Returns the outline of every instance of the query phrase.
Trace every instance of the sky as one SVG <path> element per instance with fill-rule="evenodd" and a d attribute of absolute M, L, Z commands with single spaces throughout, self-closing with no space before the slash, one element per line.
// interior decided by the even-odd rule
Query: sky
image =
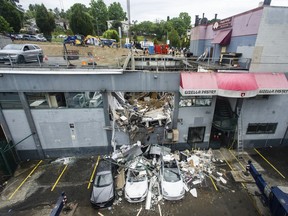
<path fill-rule="evenodd" d="M 223 19 L 258 7 L 261 0 L 177 0 L 130 0 L 130 12 L 131 22 L 136 21 L 140 22 L 145 21 L 150 21 L 154 22 L 157 20 L 166 20 L 168 15 L 171 18 L 178 17 L 181 12 L 187 12 L 191 17 L 192 24 L 195 20 L 195 15 L 199 15 L 201 19 L 203 12 L 208 19 L 213 19 L 217 13 L 218 14 L 217 19 Z M 57 7 L 66 11 L 68 9 L 75 3 L 81 3 L 89 7 L 91 0 L 19 0 L 19 4 L 25 9 L 28 9 L 29 4 L 39 4 L 43 3 L 47 9 L 53 9 Z M 107 7 L 114 2 L 118 2 L 121 4 L 124 11 L 127 12 L 127 0 L 104 0 Z M 288 0 L 271 0 L 271 6 L 284 6 L 288 7 Z"/>

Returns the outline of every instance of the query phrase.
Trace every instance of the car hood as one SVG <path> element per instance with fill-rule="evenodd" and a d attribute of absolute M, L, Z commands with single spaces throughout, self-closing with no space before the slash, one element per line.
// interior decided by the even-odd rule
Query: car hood
<path fill-rule="evenodd" d="M 137 182 L 126 182 L 125 189 L 126 194 L 131 198 L 137 198 L 141 197 L 145 194 L 148 189 L 148 183 L 147 178 L 145 181 Z"/>
<path fill-rule="evenodd" d="M 181 195 L 182 190 L 183 192 L 184 186 L 184 185 L 182 181 L 174 182 L 170 182 L 162 181 L 162 189 L 163 187 L 168 194 L 168 196 L 177 196 Z"/>
<path fill-rule="evenodd" d="M 101 203 L 109 201 L 114 195 L 114 188 L 113 184 L 110 184 L 110 185 L 103 187 L 95 187 L 94 185 L 91 197 L 91 201 L 95 203 Z"/>
<path fill-rule="evenodd" d="M 0 50 L 0 54 L 19 54 L 23 51 L 18 50 Z"/>

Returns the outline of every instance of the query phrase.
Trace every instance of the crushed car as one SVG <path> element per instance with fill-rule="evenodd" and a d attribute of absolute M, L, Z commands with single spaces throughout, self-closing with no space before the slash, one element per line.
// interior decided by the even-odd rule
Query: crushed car
<path fill-rule="evenodd" d="M 167 161 L 164 156 L 161 161 L 160 176 L 160 185 L 163 198 L 167 200 L 179 200 L 183 198 L 184 198 L 185 193 L 184 184 L 178 164 L 176 160 L 172 158 L 173 159 L 169 158 Z"/>
<path fill-rule="evenodd" d="M 145 200 L 147 195 L 148 189 L 148 178 L 146 168 L 144 164 L 144 161 L 140 159 L 132 163 L 129 167 L 127 173 L 125 188 L 125 197 L 128 202 L 132 203 L 141 202 Z"/>

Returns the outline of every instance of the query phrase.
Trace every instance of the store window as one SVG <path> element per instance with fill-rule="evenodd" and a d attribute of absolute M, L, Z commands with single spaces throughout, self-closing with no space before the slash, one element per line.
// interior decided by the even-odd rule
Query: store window
<path fill-rule="evenodd" d="M 29 105 L 31 109 L 37 108 L 38 109 L 57 108 L 66 107 L 66 103 L 64 95 L 64 93 L 55 92 L 51 93 L 45 93 L 40 92 L 36 93 L 25 93 Z"/>
<path fill-rule="evenodd" d="M 67 107 L 70 108 L 98 108 L 103 107 L 103 103 L 102 94 L 99 92 L 70 92 L 66 94 L 66 99 Z"/>
<path fill-rule="evenodd" d="M 195 96 L 191 97 L 180 97 L 179 107 L 192 107 L 207 106 L 211 106 L 212 102 L 212 96 Z"/>
<path fill-rule="evenodd" d="M 274 134 L 276 130 L 277 126 L 277 123 L 249 123 L 248 126 L 247 130 L 247 134 Z"/>
<path fill-rule="evenodd" d="M 189 127 L 188 132 L 187 144 L 188 143 L 200 143 L 204 141 L 205 129 L 205 127 Z"/>
<path fill-rule="evenodd" d="M 2 93 L 4 92 L 0 93 L 0 105 L 2 109 L 22 109 L 22 106 L 18 93 Z"/>

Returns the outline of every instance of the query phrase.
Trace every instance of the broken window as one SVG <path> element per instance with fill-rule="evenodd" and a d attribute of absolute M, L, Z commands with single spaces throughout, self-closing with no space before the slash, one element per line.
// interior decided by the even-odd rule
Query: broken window
<path fill-rule="evenodd" d="M 211 106 L 212 102 L 212 96 L 195 96 L 191 97 L 180 97 L 179 107 L 183 107 L 200 106 Z"/>
<path fill-rule="evenodd" d="M 188 137 L 187 142 L 190 143 L 196 143 L 203 142 L 204 140 L 205 131 L 205 127 L 189 127 L 188 132 Z"/>
<path fill-rule="evenodd" d="M 43 109 L 51 108 L 66 107 L 66 103 L 64 95 L 64 93 L 56 92 L 58 93 L 47 93 L 39 92 L 37 93 L 26 93 L 27 100 L 29 104 L 30 108 L 45 108 Z"/>
<path fill-rule="evenodd" d="M 66 97 L 67 107 L 70 108 L 98 108 L 103 107 L 103 103 L 102 94 L 99 92 L 68 92 L 70 93 L 66 93 Z"/>

